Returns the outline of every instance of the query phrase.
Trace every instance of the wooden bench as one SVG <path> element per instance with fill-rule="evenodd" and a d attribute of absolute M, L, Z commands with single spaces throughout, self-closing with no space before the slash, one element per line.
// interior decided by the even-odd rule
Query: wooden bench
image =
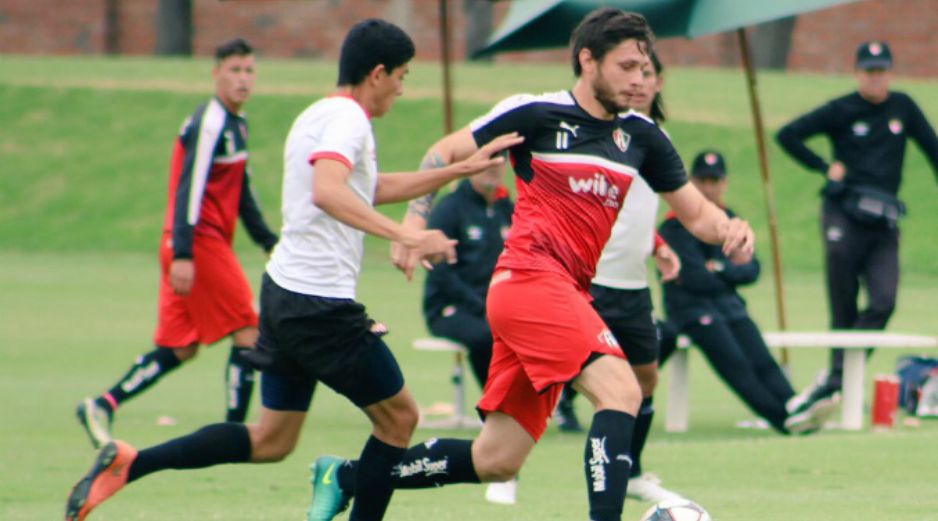
<path fill-rule="evenodd" d="M 450 429 L 479 428 L 482 424 L 475 415 L 466 414 L 465 395 L 465 374 L 464 363 L 467 350 L 462 344 L 444 338 L 417 338 L 412 344 L 414 349 L 421 351 L 448 352 L 453 353 L 454 363 L 451 378 L 454 393 L 453 404 L 453 412 L 449 417 L 437 420 L 428 420 L 421 415 L 420 426 L 425 428 L 438 429 Z"/>
<path fill-rule="evenodd" d="M 866 356 L 866 350 L 871 347 L 879 349 L 938 348 L 938 338 L 926 336 L 879 332 L 873 331 L 842 330 L 825 332 L 767 332 L 763 335 L 768 347 L 807 348 L 819 348 L 828 349 L 832 346 L 845 348 L 844 370 L 842 386 L 842 415 L 841 428 L 848 430 L 860 430 L 863 425 L 863 402 Z M 689 382 L 689 370 L 688 349 L 691 341 L 683 334 L 678 341 L 678 348 L 668 361 L 668 395 L 666 408 L 665 431 L 670 432 L 686 432 L 688 428 L 689 406 L 688 386 Z"/>

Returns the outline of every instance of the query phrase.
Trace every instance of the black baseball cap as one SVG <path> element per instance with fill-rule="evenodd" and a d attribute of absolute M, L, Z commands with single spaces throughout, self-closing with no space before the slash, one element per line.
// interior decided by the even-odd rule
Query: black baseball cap
<path fill-rule="evenodd" d="M 893 65 L 893 60 L 890 48 L 885 42 L 873 40 L 862 44 L 858 48 L 856 55 L 856 68 L 865 70 L 872 69 L 891 69 Z"/>
<path fill-rule="evenodd" d="M 726 177 L 727 171 L 725 161 L 722 155 L 718 152 L 714 150 L 706 150 L 699 153 L 694 159 L 691 171 L 692 177 L 707 177 L 720 179 Z"/>

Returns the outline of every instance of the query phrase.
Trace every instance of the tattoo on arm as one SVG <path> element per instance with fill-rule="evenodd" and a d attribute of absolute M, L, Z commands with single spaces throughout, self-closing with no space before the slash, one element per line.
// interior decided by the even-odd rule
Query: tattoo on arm
<path fill-rule="evenodd" d="M 433 202 L 438 192 L 434 191 L 417 198 L 409 202 L 407 213 L 416 215 L 426 220 L 429 216 Z M 439 168 L 446 166 L 446 163 L 438 152 L 434 151 L 429 151 L 423 159 L 420 165 L 420 170 L 425 170 Z"/>

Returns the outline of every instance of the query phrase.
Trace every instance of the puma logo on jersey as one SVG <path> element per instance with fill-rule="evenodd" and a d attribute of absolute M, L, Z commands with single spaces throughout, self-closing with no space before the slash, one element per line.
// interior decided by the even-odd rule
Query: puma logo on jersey
<path fill-rule="evenodd" d="M 572 134 L 574 138 L 577 138 L 577 131 L 581 125 L 571 125 L 564 121 L 561 121 L 559 125 L 561 129 L 566 130 Z"/>
<path fill-rule="evenodd" d="M 577 131 L 581 125 L 571 125 L 564 121 L 559 122 L 560 130 L 557 131 L 556 136 L 556 150 L 566 150 L 569 146 L 569 140 L 571 135 L 575 138 L 577 138 Z"/>

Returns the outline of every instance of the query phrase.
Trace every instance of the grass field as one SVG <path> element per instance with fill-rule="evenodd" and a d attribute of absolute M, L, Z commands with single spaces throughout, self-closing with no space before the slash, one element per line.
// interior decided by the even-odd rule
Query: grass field
<path fill-rule="evenodd" d="M 0 58 L 0 312 L 0 393 L 5 421 L 0 422 L 0 520 L 45 520 L 60 517 L 67 489 L 84 472 L 94 456 L 72 413 L 77 400 L 110 384 L 136 355 L 148 349 L 156 310 L 156 245 L 165 199 L 166 170 L 173 131 L 209 90 L 205 61 Z M 693 363 L 691 430 L 685 434 L 664 434 L 662 413 L 657 416 L 644 466 L 664 477 L 668 486 L 704 504 L 718 521 L 828 520 L 833 521 L 938 520 L 936 485 L 938 421 L 885 433 L 829 431 L 810 438 L 783 438 L 769 432 L 736 429 L 735 422 L 752 417 L 694 354 Z M 320 453 L 356 454 L 367 433 L 366 419 L 328 389 L 319 390 L 297 452 L 282 464 L 160 473 L 128 488 L 93 517 L 102 520 L 302 520 L 309 493 L 307 465 Z M 388 520 L 507 519 L 525 521 L 584 519 L 585 498 L 581 466 L 582 437 L 557 433 L 552 427 L 524 469 L 518 507 L 499 507 L 482 501 L 483 488 L 466 486 L 396 494 Z M 671 70 L 666 93 L 674 119 L 668 126 L 684 156 L 710 144 L 724 148 L 733 173 L 731 201 L 764 232 L 765 223 L 742 79 L 735 71 Z M 791 328 L 822 329 L 826 323 L 816 218 L 818 178 L 799 170 L 773 147 L 772 164 L 777 182 Z M 331 87 L 333 64 L 263 61 L 257 97 L 251 101 L 252 155 L 259 193 L 273 222 L 278 222 L 280 156 L 283 138 L 296 112 Z M 220 345 L 121 410 L 115 432 L 136 445 L 147 446 L 221 418 L 222 373 L 227 347 Z M 410 350 L 411 339 L 426 334 L 419 318 L 419 283 L 408 284 L 385 262 L 386 245 L 369 240 L 360 296 L 372 315 L 391 324 L 390 342 L 421 405 L 449 399 L 449 357 Z M 904 228 L 902 289 L 892 330 L 935 335 L 934 307 L 938 278 L 934 179 L 920 153 L 911 147 L 903 192 L 912 210 Z M 377 122 L 380 161 L 384 170 L 410 169 L 440 132 L 436 68 L 416 63 L 406 94 L 390 117 Z M 465 66 L 457 69 L 457 121 L 463 123 L 505 94 L 567 88 L 570 76 L 564 67 L 505 67 Z M 762 94 L 771 127 L 849 87 L 850 78 L 764 74 Z M 756 320 L 771 330 L 775 320 L 769 277 L 745 293 Z M 901 81 L 898 87 L 913 94 L 933 121 L 938 121 L 938 83 Z M 793 381 L 803 386 L 824 362 L 824 352 L 796 351 L 793 360 Z M 252 282 L 259 280 L 263 258 L 240 234 L 237 244 Z M 868 376 L 893 370 L 896 352 L 875 355 Z M 628 503 L 625 520 L 636 521 L 647 505 Z M 175 418 L 175 426 L 157 426 L 160 415 Z M 666 399 L 666 380 L 656 398 L 661 410 Z M 418 431 L 419 439 L 447 433 Z M 767 262 L 767 242 L 759 242 Z"/>

